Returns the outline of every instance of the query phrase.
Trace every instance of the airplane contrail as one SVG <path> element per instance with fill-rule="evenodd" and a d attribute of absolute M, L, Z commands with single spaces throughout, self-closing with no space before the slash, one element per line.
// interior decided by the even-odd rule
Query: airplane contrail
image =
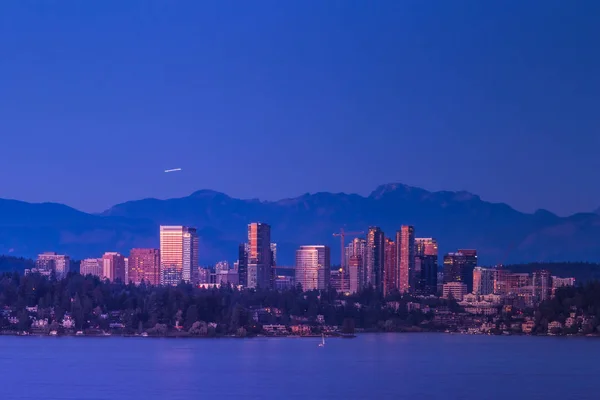
<path fill-rule="evenodd" d="M 168 169 L 164 171 L 166 173 L 180 171 L 183 169 L 181 168 L 175 168 L 173 169 Z"/>

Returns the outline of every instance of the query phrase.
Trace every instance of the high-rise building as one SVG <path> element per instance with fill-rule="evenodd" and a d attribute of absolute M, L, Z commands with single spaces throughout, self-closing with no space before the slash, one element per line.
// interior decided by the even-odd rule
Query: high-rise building
<path fill-rule="evenodd" d="M 107 252 L 102 256 L 103 268 L 103 277 L 108 280 L 112 282 L 118 281 L 123 282 L 125 281 L 125 260 L 124 256 L 119 253 L 115 252 Z"/>
<path fill-rule="evenodd" d="M 154 285 L 160 285 L 160 251 L 157 249 L 147 249 L 137 248 L 131 250 L 129 258 L 128 267 L 129 272 L 128 275 L 129 281 L 137 285 L 141 284 L 142 281 L 147 284 Z"/>
<path fill-rule="evenodd" d="M 477 295 L 486 295 L 494 293 L 494 281 L 496 274 L 494 269 L 485 268 L 479 267 L 475 267 L 473 274 L 473 293 Z"/>
<path fill-rule="evenodd" d="M 240 285 L 244 287 L 248 287 L 248 271 L 247 267 L 248 263 L 248 243 L 241 243 L 238 248 L 238 263 L 237 267 L 238 273 L 239 278 L 238 279 Z"/>
<path fill-rule="evenodd" d="M 349 265 L 350 257 L 355 256 L 360 256 L 364 264 L 365 258 L 366 240 L 363 238 L 355 238 L 346 246 L 345 253 L 346 259 L 345 265 Z"/>
<path fill-rule="evenodd" d="M 330 275 L 330 281 L 329 285 L 338 292 L 347 292 L 348 290 L 343 288 L 342 285 L 342 273 L 341 268 L 339 269 L 335 269 L 331 270 Z M 344 283 L 344 286 L 347 286 L 347 278 Z"/>
<path fill-rule="evenodd" d="M 124 282 L 128 284 L 130 282 L 129 277 L 129 259 L 130 258 L 126 257 L 124 259 L 124 265 L 125 277 Z"/>
<path fill-rule="evenodd" d="M 416 285 L 415 260 L 415 244 L 414 227 L 410 226 L 402 226 L 396 235 L 396 239 L 397 253 L 396 257 L 398 281 L 398 288 L 401 293 L 408 293 L 414 291 Z"/>
<path fill-rule="evenodd" d="M 472 271 L 467 265 L 467 258 L 464 254 L 460 252 L 454 253 L 449 253 L 444 256 L 444 283 L 457 282 L 464 283 L 471 282 L 472 286 Z M 469 278 L 467 275 L 467 273 L 471 275 Z M 468 284 L 467 289 L 468 291 Z"/>
<path fill-rule="evenodd" d="M 365 284 L 372 287 L 381 292 L 383 289 L 383 272 L 385 252 L 385 245 L 384 241 L 385 237 L 383 231 L 378 227 L 370 227 L 367 235 L 365 253 L 366 262 L 365 263 L 366 271 Z"/>
<path fill-rule="evenodd" d="M 384 295 L 388 295 L 390 293 L 395 290 L 399 290 L 399 279 L 397 259 L 396 257 L 397 253 L 397 247 L 395 242 L 388 238 L 385 238 L 385 242 L 384 261 Z"/>
<path fill-rule="evenodd" d="M 348 272 L 348 281 L 350 281 L 350 261 L 351 257 L 358 257 L 361 263 L 361 265 L 357 267 L 357 271 L 360 275 L 356 283 L 360 285 L 357 291 L 365 287 L 366 285 L 366 240 L 363 238 L 354 238 L 348 245 L 345 250 L 346 261 L 345 265 L 347 266 Z M 348 284 L 348 285 L 350 289 L 350 284 Z"/>
<path fill-rule="evenodd" d="M 509 270 L 497 268 L 493 270 L 494 276 L 494 294 L 503 295 L 515 295 L 523 297 L 525 295 L 532 297 L 533 293 L 532 280 L 530 274 L 526 273 L 513 273 Z"/>
<path fill-rule="evenodd" d="M 252 223 L 248 225 L 248 251 L 247 258 L 248 262 L 247 267 L 247 288 L 267 288 L 271 286 L 273 268 L 271 246 L 271 230 L 270 225 L 258 222 L 259 223 Z"/>
<path fill-rule="evenodd" d="M 442 271 L 438 271 L 437 276 L 437 289 L 436 293 L 437 295 L 441 295 L 442 293 L 444 281 L 444 272 Z"/>
<path fill-rule="evenodd" d="M 438 273 L 438 246 L 437 241 L 433 238 L 415 238 L 415 264 L 416 286 L 415 291 L 418 293 L 428 295 L 437 293 Z"/>
<path fill-rule="evenodd" d="M 552 289 L 552 280 L 550 272 L 546 270 L 539 270 L 533 272 L 532 279 L 532 283 L 534 294 L 534 301 L 538 302 L 542 302 L 549 299 L 551 295 Z"/>
<path fill-rule="evenodd" d="M 363 263 L 362 256 L 358 255 L 352 255 L 349 260 L 348 264 L 349 276 L 349 289 L 350 293 L 356 293 L 360 291 L 364 286 L 364 282 Z"/>
<path fill-rule="evenodd" d="M 87 259 L 81 260 L 80 265 L 80 274 L 84 276 L 91 275 L 99 277 L 103 277 L 103 260 L 96 258 L 91 258 Z"/>
<path fill-rule="evenodd" d="M 65 255 L 60 255 L 54 252 L 44 252 L 46 253 L 39 254 L 35 264 L 36 273 L 37 272 L 43 275 L 49 276 L 53 271 L 57 279 L 61 279 L 65 278 L 69 271 L 70 267 L 70 260 L 69 256 Z"/>
<path fill-rule="evenodd" d="M 270 246 L 271 251 L 272 255 L 272 265 L 273 267 L 277 266 L 277 244 L 275 243 L 271 243 Z"/>
<path fill-rule="evenodd" d="M 273 288 L 275 287 L 275 281 L 277 277 L 277 273 L 276 269 L 277 263 L 277 245 L 276 243 L 272 243 L 270 244 L 271 256 L 271 268 L 270 283 L 270 287 Z"/>
<path fill-rule="evenodd" d="M 466 284 L 469 292 L 473 292 L 473 269 L 478 265 L 478 260 L 477 251 L 473 249 L 459 249 L 458 252 L 463 254 L 465 257 L 464 275 L 465 279 L 464 283 Z"/>
<path fill-rule="evenodd" d="M 301 246 L 296 252 L 295 280 L 296 284 L 300 283 L 304 291 L 313 290 L 325 290 L 329 287 L 331 270 L 330 261 L 330 247 L 322 245 L 314 245 L 310 246 Z"/>
<path fill-rule="evenodd" d="M 161 280 L 161 284 L 174 286 L 178 284 L 182 281 L 189 283 L 197 283 L 198 279 L 197 274 L 198 273 L 199 241 L 196 229 L 184 226 L 160 226 L 160 249 L 161 261 L 160 266 Z"/>

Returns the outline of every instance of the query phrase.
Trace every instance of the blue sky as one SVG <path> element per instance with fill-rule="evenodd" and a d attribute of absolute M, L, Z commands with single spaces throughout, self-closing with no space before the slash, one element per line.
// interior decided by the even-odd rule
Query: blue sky
<path fill-rule="evenodd" d="M 491 201 L 506 202 L 524 212 L 543 207 L 563 215 L 600 207 L 599 158 L 600 51 L 599 2 L 529 1 L 484 2 L 474 1 L 262 1 L 254 2 L 232 1 L 85 1 L 21 1 L 0 3 L 0 147 L 0 197 L 62 202 L 87 211 L 100 211 L 115 203 L 138 198 L 182 196 L 206 187 L 237 197 L 275 199 L 319 191 L 340 191 L 367 194 L 381 183 L 400 182 L 433 190 L 469 190 Z M 163 169 L 181 167 L 181 173 L 163 174 Z"/>

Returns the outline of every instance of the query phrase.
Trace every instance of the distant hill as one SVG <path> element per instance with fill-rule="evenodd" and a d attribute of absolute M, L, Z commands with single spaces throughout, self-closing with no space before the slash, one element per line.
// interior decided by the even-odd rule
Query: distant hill
<path fill-rule="evenodd" d="M 87 214 L 59 204 L 32 204 L 0 199 L 0 253 L 11 253 L 30 257 L 42 251 L 56 251 L 68 253 L 74 258 L 94 257 L 111 250 L 127 253 L 134 246 L 158 246 L 158 228 L 160 224 L 184 224 L 198 227 L 201 240 L 201 263 L 211 263 L 221 259 L 234 260 L 237 256 L 237 244 L 246 240 L 246 225 L 254 220 L 272 224 L 272 240 L 278 243 L 278 260 L 281 265 L 292 264 L 296 247 L 302 244 L 326 244 L 332 246 L 332 263 L 339 263 L 339 241 L 331 235 L 340 229 L 366 231 L 370 225 L 379 225 L 389 237 L 403 224 L 414 224 L 417 236 L 438 238 L 441 253 L 463 248 L 475 248 L 479 250 L 481 265 L 519 263 L 534 261 L 600 261 L 600 214 L 582 213 L 563 218 L 543 209 L 533 213 L 522 213 L 505 204 L 486 202 L 476 195 L 464 191 L 454 192 L 448 191 L 432 192 L 400 184 L 386 184 L 378 187 L 368 196 L 340 193 L 318 193 L 274 201 L 266 201 L 238 199 L 210 190 L 200 190 L 186 197 L 165 200 L 145 199 L 118 204 L 98 215 Z"/>
<path fill-rule="evenodd" d="M 5 256 L 0 256 L 0 273 L 9 272 L 16 272 L 23 273 L 25 269 L 31 269 L 34 265 L 34 261 L 30 259 L 17 257 Z"/>

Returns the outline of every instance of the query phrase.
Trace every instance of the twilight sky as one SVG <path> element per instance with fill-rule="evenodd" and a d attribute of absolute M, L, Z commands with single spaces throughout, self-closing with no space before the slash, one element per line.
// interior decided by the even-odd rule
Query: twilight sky
<path fill-rule="evenodd" d="M 367 194 L 381 183 L 400 182 L 433 190 L 469 190 L 490 201 L 505 202 L 524 212 L 544 207 L 561 215 L 600 207 L 600 2 L 594 1 L 346 1 L 299 0 L 223 1 L 60 1 L 1 1 L 0 12 L 0 197 L 34 201 L 59 201 L 86 211 L 100 211 L 115 203 L 145 197 L 165 198 L 185 195 L 204 187 L 239 197 L 274 199 L 318 191 L 341 191 Z M 165 175 L 163 169 L 181 167 L 184 171 Z"/>

